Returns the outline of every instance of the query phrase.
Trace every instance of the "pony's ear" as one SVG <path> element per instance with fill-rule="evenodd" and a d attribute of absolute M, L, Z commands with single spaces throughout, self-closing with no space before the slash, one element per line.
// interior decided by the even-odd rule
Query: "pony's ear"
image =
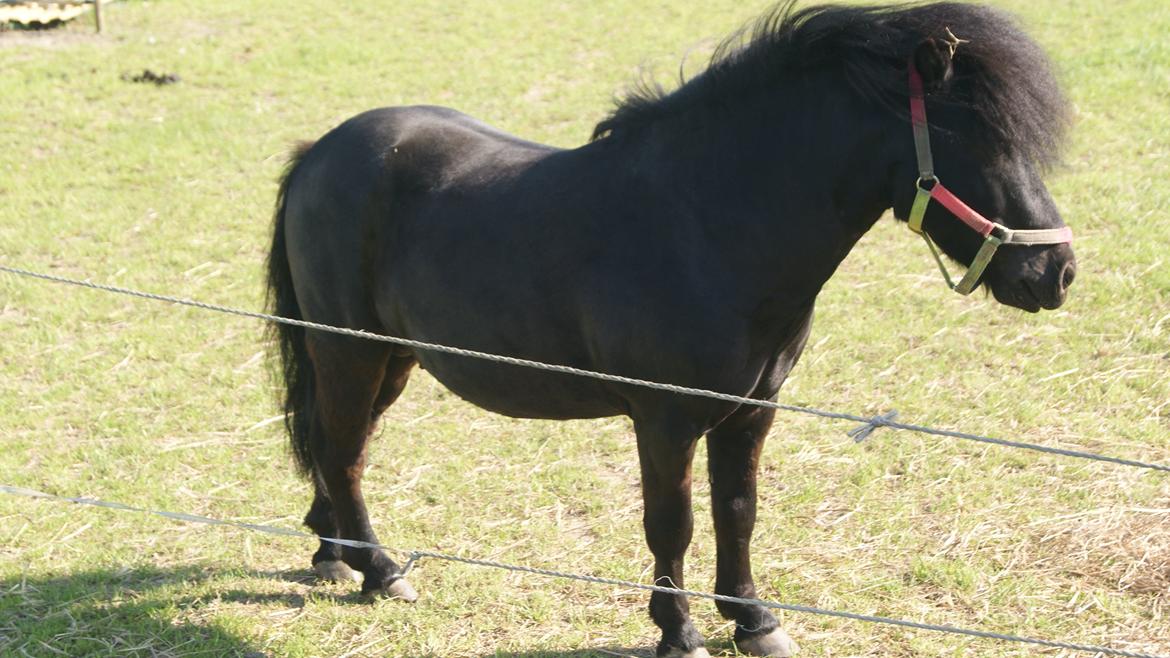
<path fill-rule="evenodd" d="M 913 60 L 923 81 L 924 90 L 929 93 L 942 90 L 953 75 L 952 62 L 955 48 L 950 44 L 933 37 L 928 37 L 915 50 Z"/>

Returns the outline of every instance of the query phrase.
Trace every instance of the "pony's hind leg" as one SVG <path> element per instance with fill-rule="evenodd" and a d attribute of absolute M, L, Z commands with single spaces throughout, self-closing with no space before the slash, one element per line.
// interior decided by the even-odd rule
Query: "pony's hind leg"
<path fill-rule="evenodd" d="M 391 357 L 386 369 L 382 384 L 373 406 L 370 423 L 375 424 L 383 412 L 397 399 L 404 389 L 415 359 L 405 352 Z M 343 562 L 342 545 L 322 539 L 312 561 L 314 570 L 321 579 L 334 582 L 361 580 L 361 576 Z M 313 477 L 314 498 L 309 511 L 304 518 L 304 524 L 322 538 L 339 538 L 338 529 L 331 502 L 320 476 Z"/>
<path fill-rule="evenodd" d="M 332 582 L 340 582 L 360 580 L 359 574 L 346 565 L 342 557 L 342 545 L 322 539 L 317 550 L 312 559 L 313 568 L 320 579 Z M 338 531 L 332 507 L 323 484 L 315 476 L 314 481 L 314 498 L 309 511 L 304 518 L 304 524 L 320 537 L 327 538 L 338 538 Z"/>
<path fill-rule="evenodd" d="M 368 439 L 378 416 L 404 388 L 414 359 L 391 356 L 391 348 L 333 336 L 311 336 L 306 341 L 315 376 L 314 404 L 310 440 L 315 478 L 321 484 L 305 522 L 323 537 L 333 529 L 336 537 L 378 544 L 370 523 L 361 488 L 361 479 L 365 469 Z M 363 574 L 362 592 L 368 594 L 384 594 L 408 600 L 417 599 L 417 593 L 401 575 L 398 565 L 379 549 L 344 546 L 324 542 L 314 557 L 315 570 L 329 577 L 345 573 L 336 562 L 338 557 L 350 568 Z"/>

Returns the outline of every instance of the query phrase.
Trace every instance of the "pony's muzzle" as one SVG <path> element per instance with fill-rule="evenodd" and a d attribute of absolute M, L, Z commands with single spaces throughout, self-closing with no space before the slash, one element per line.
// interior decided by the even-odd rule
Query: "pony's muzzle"
<path fill-rule="evenodd" d="M 1023 283 L 1040 308 L 1051 310 L 1061 307 L 1067 298 L 1068 290 L 1076 277 L 1076 261 L 1070 254 L 1066 256 L 1058 249 L 1052 256 L 1044 276 L 1033 280 L 1025 279 Z"/>

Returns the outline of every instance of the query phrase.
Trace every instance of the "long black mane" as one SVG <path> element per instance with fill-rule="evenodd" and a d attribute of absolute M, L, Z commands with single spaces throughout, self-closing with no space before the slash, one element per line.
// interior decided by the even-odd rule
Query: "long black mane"
<path fill-rule="evenodd" d="M 788 0 L 725 40 L 716 50 L 708 68 L 670 93 L 652 81 L 642 80 L 594 130 L 593 139 L 631 136 L 658 119 L 688 111 L 718 112 L 732 99 L 775 88 L 796 73 L 833 68 L 842 73 L 853 92 L 894 112 L 906 114 L 907 64 L 916 47 L 926 38 L 946 39 L 948 29 L 963 42 L 954 56 L 954 83 L 930 98 L 932 103 L 960 105 L 976 111 L 980 127 L 974 142 L 991 153 L 1023 157 L 1045 167 L 1057 159 L 1069 119 L 1068 104 L 1056 82 L 1046 55 L 1005 13 L 985 7 L 951 2 L 894 6 L 820 6 L 796 9 L 794 0 Z"/>

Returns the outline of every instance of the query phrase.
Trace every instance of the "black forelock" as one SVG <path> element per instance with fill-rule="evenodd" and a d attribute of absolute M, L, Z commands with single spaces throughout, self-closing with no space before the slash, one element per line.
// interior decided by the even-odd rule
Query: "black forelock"
<path fill-rule="evenodd" d="M 1045 167 L 1057 159 L 1068 123 L 1069 107 L 1043 51 L 1006 13 L 982 6 L 952 2 L 890 6 L 819 6 L 797 9 L 794 0 L 787 0 L 724 41 L 716 50 L 707 69 L 669 93 L 654 82 L 642 80 L 593 131 L 593 140 L 634 134 L 657 119 L 692 109 L 712 109 L 733 102 L 733 98 L 781 84 L 795 73 L 834 69 L 842 71 L 850 88 L 860 96 L 894 112 L 906 115 L 907 65 L 917 46 L 929 37 L 946 39 L 948 29 L 962 41 L 953 60 L 955 77 L 947 87 L 930 97 L 930 102 L 968 107 L 979 117 L 976 141 L 990 151 L 1025 158 Z"/>

